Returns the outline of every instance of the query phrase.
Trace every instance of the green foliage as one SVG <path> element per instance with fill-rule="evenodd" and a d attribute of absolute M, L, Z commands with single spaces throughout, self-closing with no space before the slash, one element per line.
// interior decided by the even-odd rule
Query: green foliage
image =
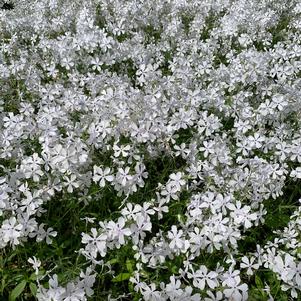
<path fill-rule="evenodd" d="M 14 301 L 18 298 L 17 297 L 21 295 L 24 290 L 26 286 L 26 280 L 22 280 L 11 292 L 9 297 L 9 301 Z"/>

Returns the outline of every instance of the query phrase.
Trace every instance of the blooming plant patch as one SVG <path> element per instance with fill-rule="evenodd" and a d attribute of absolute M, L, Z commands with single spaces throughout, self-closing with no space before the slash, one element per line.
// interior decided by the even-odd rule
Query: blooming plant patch
<path fill-rule="evenodd" d="M 301 300 L 301 0 L 84 0 L 0 0 L 0 300 L 81 301 L 87 300 L 184 301 Z"/>

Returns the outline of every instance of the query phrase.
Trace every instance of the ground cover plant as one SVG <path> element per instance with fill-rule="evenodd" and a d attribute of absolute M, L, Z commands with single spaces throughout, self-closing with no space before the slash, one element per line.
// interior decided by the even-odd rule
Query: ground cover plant
<path fill-rule="evenodd" d="M 301 2 L 297 0 L 151 0 L 28 0 L 2 1 L 0 5 L 0 300 L 80 301 L 85 300 L 183 301 L 301 300 L 301 69 Z"/>

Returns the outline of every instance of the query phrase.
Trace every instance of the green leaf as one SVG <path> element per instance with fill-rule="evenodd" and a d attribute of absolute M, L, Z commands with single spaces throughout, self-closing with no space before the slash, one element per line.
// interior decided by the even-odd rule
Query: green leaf
<path fill-rule="evenodd" d="M 44 270 L 42 269 L 38 271 L 38 275 L 37 276 L 35 272 L 34 272 L 30 275 L 29 280 L 32 281 L 36 281 L 39 276 L 43 276 L 44 272 Z"/>
<path fill-rule="evenodd" d="M 35 272 L 31 274 L 29 279 L 32 281 L 35 281 L 37 278 L 37 274 L 36 276 Z"/>
<path fill-rule="evenodd" d="M 10 294 L 9 301 L 13 301 L 16 300 L 17 297 L 21 295 L 21 294 L 24 290 L 26 286 L 26 280 L 21 281 L 15 288 L 14 288 Z"/>
<path fill-rule="evenodd" d="M 178 272 L 179 268 L 175 265 L 176 266 L 173 266 L 171 270 L 173 274 L 176 274 Z"/>
<path fill-rule="evenodd" d="M 116 258 L 114 258 L 108 261 L 110 262 L 108 263 L 113 264 L 118 263 L 118 259 Z"/>
<path fill-rule="evenodd" d="M 37 291 L 37 287 L 36 284 L 31 282 L 29 285 L 30 290 L 33 296 L 36 296 Z"/>
<path fill-rule="evenodd" d="M 121 282 L 127 280 L 131 277 L 131 274 L 129 273 L 121 273 L 114 278 L 113 279 L 112 281 L 115 282 Z"/>
<path fill-rule="evenodd" d="M 263 288 L 264 287 L 262 281 L 259 276 L 255 275 L 255 281 L 257 288 Z"/>
<path fill-rule="evenodd" d="M 0 290 L 1 292 L 2 294 L 6 285 L 6 281 L 7 275 L 4 275 L 1 281 L 1 290 Z"/>
<path fill-rule="evenodd" d="M 126 265 L 128 272 L 132 273 L 133 272 L 133 268 L 132 261 L 128 259 L 126 261 Z"/>

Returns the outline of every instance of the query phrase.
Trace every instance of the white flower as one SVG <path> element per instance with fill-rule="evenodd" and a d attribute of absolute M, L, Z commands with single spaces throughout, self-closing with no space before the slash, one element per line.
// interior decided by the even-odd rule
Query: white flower
<path fill-rule="evenodd" d="M 132 180 L 132 176 L 130 174 L 129 176 L 130 167 L 127 166 L 125 169 L 121 168 L 118 168 L 118 171 L 116 175 L 116 179 L 122 186 L 126 186 L 128 182 Z"/>
<path fill-rule="evenodd" d="M 176 226 L 174 224 L 171 228 L 171 231 L 168 231 L 168 237 L 170 240 L 169 246 L 171 250 L 175 251 L 179 250 L 182 252 L 186 252 L 190 245 L 189 241 L 182 237 L 183 233 L 183 229 L 178 231 Z"/>
<path fill-rule="evenodd" d="M 293 279 L 296 274 L 296 264 L 293 257 L 290 254 L 286 253 L 283 261 L 283 258 L 279 255 L 276 256 L 273 263 L 272 264 L 272 268 L 274 272 L 278 273 L 283 281 L 287 282 Z"/>
<path fill-rule="evenodd" d="M 41 225 L 40 223 L 38 230 L 30 233 L 29 232 L 29 237 L 35 237 L 36 235 L 36 241 L 39 242 L 43 241 L 45 238 L 47 244 L 51 244 L 52 242 L 51 236 L 54 237 L 58 236 L 56 231 L 53 231 L 53 228 L 48 228 L 45 232 L 44 228 L 45 224 L 43 222 Z"/>
<path fill-rule="evenodd" d="M 290 175 L 291 177 L 301 179 L 301 167 L 296 167 L 295 169 L 291 171 Z"/>
<path fill-rule="evenodd" d="M 251 222 L 256 220 L 257 218 L 257 213 L 250 213 L 251 209 L 251 207 L 246 205 L 244 206 L 243 207 L 240 201 L 237 201 L 236 203 L 236 207 L 233 203 L 229 203 L 227 206 L 232 212 L 231 211 L 230 215 L 234 220 L 235 223 L 239 224 L 243 224 L 246 229 L 252 227 L 252 223 Z"/>
<path fill-rule="evenodd" d="M 91 61 L 92 67 L 93 70 L 97 70 L 97 71 L 101 72 L 101 67 L 103 63 L 97 56 L 95 59 L 94 57 Z"/>
<path fill-rule="evenodd" d="M 4 220 L 0 229 L 0 236 L 4 243 L 6 243 L 10 242 L 12 244 L 13 248 L 14 246 L 19 244 L 20 243 L 19 238 L 20 238 L 22 234 L 21 230 L 23 229 L 23 225 L 18 223 L 15 217 L 11 217 L 7 220 Z"/>
<path fill-rule="evenodd" d="M 95 165 L 94 166 L 93 168 L 94 172 L 93 181 L 96 182 L 98 182 L 100 187 L 105 187 L 105 181 L 111 182 L 114 180 L 114 176 L 111 173 L 111 169 L 108 167 L 107 167 L 104 169 Z"/>
<path fill-rule="evenodd" d="M 135 244 L 137 244 L 139 240 L 144 238 L 146 234 L 143 232 L 147 231 L 151 231 L 152 225 L 149 219 L 150 218 L 145 218 L 145 216 L 141 214 L 137 214 L 135 219 L 135 223 L 133 225 L 132 223 L 130 229 L 131 231 L 132 239 Z"/>
<path fill-rule="evenodd" d="M 171 200 L 169 199 L 178 200 L 179 198 L 177 194 L 178 192 L 179 191 L 177 186 L 174 186 L 169 183 L 168 183 L 165 188 L 161 192 L 161 194 L 166 200 L 168 202 Z"/>
<path fill-rule="evenodd" d="M 141 211 L 141 206 L 137 204 L 133 205 L 132 203 L 127 203 L 123 209 L 121 210 L 121 214 L 128 219 L 134 219 L 136 217 L 137 213 L 140 213 Z"/>
<path fill-rule="evenodd" d="M 32 250 L 45 239 L 47 244 L 67 226 L 55 222 L 55 213 L 61 210 L 73 222 L 74 237 L 81 233 L 82 248 L 68 251 L 70 262 L 77 258 L 77 251 L 84 256 L 79 265 L 91 264 L 90 268 L 70 274 L 56 257 L 48 256 L 46 266 L 56 268 L 66 285 L 60 286 L 56 275 L 52 276 L 50 270 L 44 270 L 50 279 L 48 287 L 39 277 L 37 299 L 41 301 L 85 301 L 92 296 L 96 279 L 93 270 L 97 270 L 99 282 L 106 281 L 107 277 L 128 271 L 132 275 L 133 289 L 142 299 L 156 301 L 247 300 L 248 287 L 254 280 L 251 276 L 261 265 L 277 277 L 281 289 L 290 297 L 298 299 L 301 283 L 300 247 L 301 211 L 298 200 L 290 200 L 298 209 L 289 217 L 290 209 L 279 201 L 295 197 L 301 177 L 300 28 L 301 1 L 202 1 L 172 0 L 152 1 L 121 0 L 107 1 L 46 0 L 42 1 L 13 1 L 15 6 L 12 10 L 0 9 L 0 246 L 9 259 L 15 253 L 11 249 L 17 246 L 21 253 L 24 244 L 32 244 Z M 288 225 L 270 234 L 276 237 L 251 252 L 242 241 L 261 234 L 263 222 L 271 232 L 274 228 L 273 212 L 280 208 Z M 135 299 L 133 291 L 123 294 L 123 283 L 116 282 L 111 296 L 110 287 L 95 295 L 93 299 Z M 40 264 L 31 251 L 29 263 L 37 274 Z M 257 293 L 272 300 L 271 293 L 264 283 Z M 29 265 L 13 258 L 17 271 Z M 206 267 L 207 258 L 216 267 L 213 272 Z M 31 292 L 28 285 L 20 298 Z M 125 267 L 119 261 L 126 258 Z M 285 194 L 295 190 L 290 197 Z M 116 257 L 119 264 L 112 264 Z"/>
<path fill-rule="evenodd" d="M 163 218 L 163 213 L 167 213 L 169 211 L 168 206 L 164 206 L 166 203 L 167 202 L 163 199 L 162 198 L 159 202 L 159 204 L 155 207 L 154 208 L 154 209 L 157 213 L 158 214 L 158 218 L 159 220 Z"/>
<path fill-rule="evenodd" d="M 92 268 L 88 267 L 85 273 L 82 271 L 81 270 L 80 276 L 82 279 L 81 283 L 83 284 L 83 287 L 87 296 L 91 297 L 92 296 L 94 292 L 92 288 L 96 280 L 97 273 L 93 274 L 91 273 L 93 272 Z"/>
<path fill-rule="evenodd" d="M 141 292 L 145 301 L 161 301 L 162 299 L 161 294 L 156 288 L 155 284 L 153 283 L 149 284 L 151 285 L 145 285 L 147 284 L 143 283 L 142 290 Z"/>
<path fill-rule="evenodd" d="M 249 135 L 248 140 L 250 147 L 254 148 L 258 148 L 262 147 L 262 144 L 265 140 L 265 138 L 260 135 L 260 134 L 256 132 L 254 135 L 255 136 L 250 136 Z"/>
<path fill-rule="evenodd" d="M 28 259 L 28 261 L 32 266 L 35 271 L 35 273 L 37 276 L 39 272 L 39 268 L 41 265 L 41 261 L 39 260 L 34 256 L 33 257 Z"/>
<path fill-rule="evenodd" d="M 181 287 L 181 281 L 176 279 L 174 275 L 172 276 L 170 276 L 170 283 L 167 284 L 165 290 L 167 294 L 171 299 L 179 297 L 183 294 L 183 290 L 179 288 Z"/>
<path fill-rule="evenodd" d="M 101 234 L 99 234 L 95 227 L 91 229 L 92 236 L 89 235 L 85 233 L 82 233 L 82 243 L 84 244 L 88 244 L 93 246 L 92 250 L 91 247 L 92 246 L 88 246 L 89 251 L 93 253 L 92 254 L 96 255 L 95 251 L 99 252 L 99 253 L 103 258 L 106 254 L 107 247 L 106 243 L 107 235 L 103 233 Z"/>
<path fill-rule="evenodd" d="M 219 291 L 215 293 L 217 294 L 215 296 L 214 293 L 210 291 L 207 291 L 207 295 L 211 298 L 207 298 L 207 297 L 203 300 L 206 301 L 222 301 L 223 299 L 223 293 Z"/>
<path fill-rule="evenodd" d="M 122 155 L 122 157 L 127 157 L 129 154 L 129 150 L 131 149 L 130 145 L 124 145 L 118 146 L 116 142 L 113 146 L 114 154 L 115 157 L 120 157 L 118 156 Z"/>
<path fill-rule="evenodd" d="M 204 146 L 199 148 L 200 151 L 203 152 L 204 152 L 204 157 L 207 158 L 209 154 L 213 154 L 214 153 L 214 149 L 215 143 L 214 141 L 204 141 L 203 144 Z"/>
<path fill-rule="evenodd" d="M 169 181 L 169 185 L 170 185 L 179 191 L 181 190 L 181 186 L 185 185 L 185 180 L 183 178 L 183 174 L 180 172 L 176 172 L 178 173 L 173 173 L 169 176 L 170 180 Z"/>
<path fill-rule="evenodd" d="M 207 284 L 211 289 L 213 289 L 218 286 L 218 283 L 217 278 L 218 274 L 216 272 L 212 271 L 208 271 L 207 267 L 203 265 L 201 265 L 199 269 L 197 271 L 190 273 L 190 272 L 187 274 L 189 278 L 193 279 L 193 285 L 201 290 L 205 290 L 204 289 Z"/>
<path fill-rule="evenodd" d="M 249 257 L 243 256 L 241 260 L 240 267 L 243 268 L 247 268 L 247 274 L 249 275 L 253 275 L 253 269 L 257 269 L 259 268 L 259 264 L 254 264 L 255 260 L 255 257 L 251 257 L 250 259 L 248 258 Z"/>
<path fill-rule="evenodd" d="M 24 174 L 27 179 L 31 177 L 32 177 L 35 182 L 37 182 L 41 179 L 39 178 L 44 175 L 44 173 L 41 169 L 41 165 L 43 164 L 43 160 L 39 157 L 37 153 L 34 153 L 31 157 L 27 157 L 29 158 L 23 160 L 21 165 L 20 168 L 24 173 Z"/>
<path fill-rule="evenodd" d="M 248 288 L 247 284 L 243 283 L 244 284 L 240 284 L 240 277 L 238 276 L 236 277 L 235 277 L 233 282 L 229 283 L 228 288 L 224 289 L 223 294 L 228 298 L 237 301 L 244 301 L 248 299 Z"/>
<path fill-rule="evenodd" d="M 128 228 L 124 228 L 125 224 L 125 220 L 123 217 L 119 217 L 117 223 L 113 222 L 114 221 L 109 221 L 106 227 L 108 231 L 108 238 L 112 240 L 117 240 L 117 242 L 116 247 L 119 248 L 121 244 L 122 245 L 125 244 L 125 236 L 130 236 L 132 233 L 130 229 Z"/>
<path fill-rule="evenodd" d="M 67 187 L 67 191 L 70 193 L 74 192 L 73 191 L 73 187 L 76 188 L 80 187 L 79 186 L 79 183 L 75 181 L 76 179 L 76 175 L 72 174 L 70 177 L 66 176 L 64 176 L 64 179 L 65 181 L 63 185 L 66 187 Z"/>

